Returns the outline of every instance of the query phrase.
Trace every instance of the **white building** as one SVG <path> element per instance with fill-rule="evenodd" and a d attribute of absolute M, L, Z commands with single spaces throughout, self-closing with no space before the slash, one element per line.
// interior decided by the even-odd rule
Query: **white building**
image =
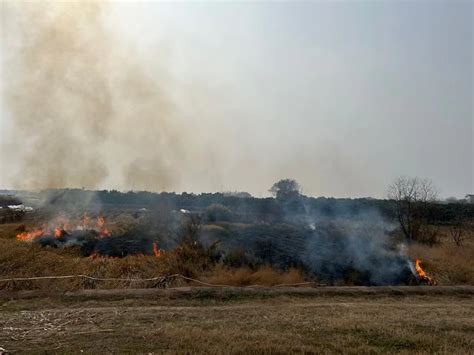
<path fill-rule="evenodd" d="M 473 194 L 469 194 L 465 196 L 465 199 L 467 203 L 469 203 L 474 204 L 474 196 Z"/>

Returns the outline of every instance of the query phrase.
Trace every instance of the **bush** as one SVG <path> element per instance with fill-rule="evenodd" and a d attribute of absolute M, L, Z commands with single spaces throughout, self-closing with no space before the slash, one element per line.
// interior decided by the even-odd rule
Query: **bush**
<path fill-rule="evenodd" d="M 211 204 L 206 210 L 205 214 L 208 222 L 227 221 L 231 221 L 232 217 L 232 213 L 230 209 L 223 205 L 219 204 Z"/>
<path fill-rule="evenodd" d="M 189 239 L 185 239 L 174 249 L 170 252 L 165 254 L 164 260 L 167 266 L 168 272 L 170 274 L 180 274 L 187 277 L 196 278 L 204 271 L 211 269 L 217 260 L 216 251 L 215 251 L 217 243 L 212 244 L 210 247 L 206 248 L 200 242 Z"/>
<path fill-rule="evenodd" d="M 231 267 L 235 268 L 245 266 L 253 266 L 254 263 L 251 261 L 243 249 L 239 248 L 241 249 L 232 250 L 227 253 L 224 258 L 223 261 L 225 265 Z"/>

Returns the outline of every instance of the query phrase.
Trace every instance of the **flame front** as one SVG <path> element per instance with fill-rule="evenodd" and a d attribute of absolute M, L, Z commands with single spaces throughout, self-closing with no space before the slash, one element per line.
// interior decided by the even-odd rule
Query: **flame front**
<path fill-rule="evenodd" d="M 101 215 L 97 216 L 96 226 L 92 225 L 90 218 L 87 214 L 84 214 L 83 220 L 72 223 L 67 218 L 61 217 L 56 219 L 48 226 L 44 225 L 40 228 L 36 228 L 31 231 L 25 231 L 16 235 L 17 240 L 25 242 L 31 242 L 40 237 L 52 236 L 56 238 L 60 238 L 75 230 L 94 230 L 98 232 L 101 237 L 107 237 L 111 235 L 107 227 L 105 218 Z M 76 226 L 71 228 L 71 225 Z"/>
<path fill-rule="evenodd" d="M 91 221 L 89 215 L 86 213 L 84 213 L 82 224 L 82 228 L 86 230 L 86 229 L 90 229 L 90 225 Z"/>
<path fill-rule="evenodd" d="M 21 241 L 26 242 L 32 241 L 37 238 L 43 236 L 44 232 L 44 230 L 42 229 L 38 229 L 28 232 L 23 232 L 19 234 L 16 236 L 17 240 Z"/>
<path fill-rule="evenodd" d="M 105 218 L 101 215 L 99 215 L 97 219 L 97 226 L 99 230 L 100 235 L 103 237 L 110 236 L 110 232 L 108 230 L 106 226 Z"/>
<path fill-rule="evenodd" d="M 415 262 L 415 270 L 420 280 L 424 281 L 425 282 L 429 285 L 434 285 L 434 282 L 432 278 L 428 276 L 421 266 L 421 261 L 420 259 L 416 259 Z"/>
<path fill-rule="evenodd" d="M 56 227 L 54 231 L 54 235 L 56 238 L 60 238 L 62 235 L 62 229 L 60 227 Z"/>
<path fill-rule="evenodd" d="M 161 257 L 161 251 L 158 249 L 157 244 L 155 241 L 153 244 L 153 252 L 156 258 L 157 257 Z"/>
<path fill-rule="evenodd" d="M 39 242 L 42 246 L 51 245 L 62 247 L 66 245 L 78 245 L 84 238 L 93 240 L 98 243 L 100 238 L 111 236 L 106 223 L 106 218 L 101 214 L 90 217 L 86 212 L 83 216 L 73 219 L 69 219 L 63 216 L 57 217 L 44 224 L 39 228 L 28 230 L 24 230 L 16 236 L 17 240 L 30 243 Z M 118 255 L 114 252 L 110 255 L 94 250 L 89 255 L 90 259 L 106 258 L 111 259 L 118 257 L 132 256 L 141 258 L 148 257 L 160 258 L 164 255 L 164 251 L 160 250 L 156 242 L 153 242 L 152 249 L 153 254 L 150 253 L 149 247 L 144 246 L 149 250 L 140 252 L 136 251 L 125 251 Z M 57 238 L 54 242 L 53 238 Z"/>

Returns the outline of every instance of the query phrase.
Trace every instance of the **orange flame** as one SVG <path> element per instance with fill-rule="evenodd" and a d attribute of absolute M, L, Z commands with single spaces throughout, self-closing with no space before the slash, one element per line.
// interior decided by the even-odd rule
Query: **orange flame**
<path fill-rule="evenodd" d="M 420 259 L 416 259 L 415 262 L 415 269 L 418 276 L 420 280 L 424 281 L 429 285 L 434 285 L 434 282 L 432 278 L 428 276 L 421 266 L 421 261 Z"/>
<path fill-rule="evenodd" d="M 37 238 L 42 236 L 44 234 L 44 230 L 42 229 L 37 229 L 30 232 L 25 232 L 21 233 L 16 236 L 17 240 L 25 242 L 32 241 Z"/>
<path fill-rule="evenodd" d="M 110 232 L 108 230 L 106 226 L 106 222 L 104 217 L 100 215 L 97 218 L 97 226 L 99 230 L 100 235 L 103 237 L 110 236 Z"/>
<path fill-rule="evenodd" d="M 155 241 L 153 244 L 153 252 L 156 258 L 157 257 L 161 257 L 162 254 L 160 250 L 158 249 L 157 244 Z"/>
<path fill-rule="evenodd" d="M 62 235 L 62 228 L 58 227 L 56 227 L 54 231 L 54 235 L 56 238 L 60 238 Z"/>
<path fill-rule="evenodd" d="M 81 227 L 81 221 L 76 221 L 72 222 L 63 216 L 56 219 L 51 223 L 49 227 L 44 224 L 42 226 L 31 231 L 27 231 L 17 234 L 16 239 L 23 242 L 31 242 L 40 237 L 45 236 L 54 236 L 55 238 L 59 238 L 69 233 L 74 230 L 94 230 L 98 232 L 101 237 L 106 237 L 111 235 L 106 225 L 106 221 L 104 216 L 100 215 L 97 218 L 96 226 L 92 226 L 91 220 L 87 213 L 84 213 Z M 75 226 L 77 227 L 71 227 L 71 225 Z"/>
<path fill-rule="evenodd" d="M 89 215 L 86 213 L 84 213 L 82 224 L 84 229 L 89 229 L 90 227 L 90 223 L 91 221 Z"/>

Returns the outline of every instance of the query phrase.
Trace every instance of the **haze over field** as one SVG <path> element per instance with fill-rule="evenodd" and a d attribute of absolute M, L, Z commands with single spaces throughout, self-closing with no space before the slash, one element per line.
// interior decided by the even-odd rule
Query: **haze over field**
<path fill-rule="evenodd" d="M 231 2 L 223 3 L 97 2 L 31 3 L 3 0 L 1 10 L 1 47 L 0 188 L 76 187 L 117 189 L 195 191 L 243 190 L 263 196 L 274 181 L 287 176 L 299 180 L 306 195 L 385 197 L 387 185 L 398 175 L 431 177 L 443 196 L 463 196 L 474 191 L 473 103 L 473 5 L 472 1 L 408 2 Z"/>

